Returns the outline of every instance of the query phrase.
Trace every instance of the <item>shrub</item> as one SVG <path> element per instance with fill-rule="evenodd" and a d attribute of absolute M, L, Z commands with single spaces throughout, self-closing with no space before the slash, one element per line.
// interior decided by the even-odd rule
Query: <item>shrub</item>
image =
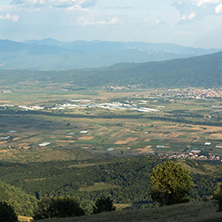
<path fill-rule="evenodd" d="M 97 199 L 96 204 L 95 202 L 95 206 L 93 206 L 93 212 L 94 214 L 104 212 L 115 211 L 116 209 L 115 205 L 114 207 L 113 205 L 113 201 L 108 197 L 106 198 L 105 197 Z"/>
<path fill-rule="evenodd" d="M 37 209 L 34 213 L 34 219 L 40 219 L 56 217 L 71 217 L 80 216 L 85 214 L 84 210 L 80 207 L 78 202 L 73 198 L 69 197 L 60 197 L 56 198 L 45 198 L 41 200 L 38 204 L 38 208 Z"/>

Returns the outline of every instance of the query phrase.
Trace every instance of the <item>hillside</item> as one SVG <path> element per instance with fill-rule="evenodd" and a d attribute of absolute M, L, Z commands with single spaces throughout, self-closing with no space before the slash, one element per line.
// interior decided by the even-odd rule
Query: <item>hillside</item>
<path fill-rule="evenodd" d="M 2 164 L 0 176 L 1 180 L 21 188 L 27 193 L 34 195 L 38 198 L 45 196 L 73 196 L 79 201 L 81 205 L 88 213 L 92 213 L 92 207 L 97 199 L 103 196 L 110 196 L 118 208 L 131 208 L 152 207 L 155 205 L 152 201 L 149 194 L 149 177 L 153 168 L 160 164 L 163 160 L 150 156 L 141 156 L 130 158 L 105 158 L 96 160 L 80 161 L 57 161 L 40 163 L 18 164 Z M 191 170 L 191 176 L 195 186 L 190 195 L 193 200 L 200 200 L 204 197 L 211 197 L 217 183 L 221 181 L 221 170 L 222 166 L 220 161 L 210 162 L 198 162 L 190 160 L 181 161 L 185 167 Z"/>
<path fill-rule="evenodd" d="M 163 87 L 185 87 L 189 86 L 198 87 L 214 87 L 221 86 L 222 82 L 222 67 L 221 63 L 222 59 L 222 52 L 184 59 L 178 59 L 159 62 L 137 63 L 123 63 L 108 67 L 77 70 L 55 71 L 48 71 L 0 70 L 0 85 L 19 84 L 27 84 L 43 86 L 49 84 L 60 83 L 67 83 L 76 86 L 92 87 L 96 86 L 140 84 L 146 87 L 154 87 L 158 88 Z"/>
<path fill-rule="evenodd" d="M 52 39 L 45 39 L 41 40 L 33 40 L 22 42 L 17 42 L 6 40 L 0 40 L 0 69 L 21 69 L 44 70 L 59 70 L 108 66 L 122 62 L 137 62 L 162 61 L 167 59 L 184 58 L 218 52 L 220 49 L 205 49 L 185 47 L 174 44 L 164 43 L 157 44 L 133 42 L 116 42 L 94 41 L 89 42 L 85 41 L 62 42 Z"/>
<path fill-rule="evenodd" d="M 216 213 L 216 208 L 212 201 L 207 202 L 193 202 L 185 204 L 181 204 L 177 205 L 158 208 L 150 209 L 131 210 L 127 210 L 116 212 L 103 213 L 95 215 L 84 216 L 80 217 L 70 218 L 51 219 L 39 220 L 39 222 L 96 222 L 100 221 L 101 222 L 143 222 L 147 221 L 152 222 L 169 222 L 173 221 L 188 222 L 218 222 L 222 220 L 222 213 Z"/>
<path fill-rule="evenodd" d="M 30 216 L 32 215 L 34 207 L 36 206 L 37 202 L 37 201 L 34 196 L 32 196 L 27 194 L 19 188 L 17 188 L 11 185 L 7 184 L 3 182 L 0 182 L 0 201 L 5 201 L 9 203 L 14 209 L 17 215 Z"/>

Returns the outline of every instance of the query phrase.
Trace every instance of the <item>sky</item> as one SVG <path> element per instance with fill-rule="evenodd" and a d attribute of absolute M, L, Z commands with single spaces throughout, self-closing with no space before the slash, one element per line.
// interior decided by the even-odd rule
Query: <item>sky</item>
<path fill-rule="evenodd" d="M 187 46 L 206 48 L 222 48 L 222 0 L 0 0 L 0 39 L 7 39 L 17 41 L 22 41 L 34 39 L 39 40 L 39 39 L 52 38 L 62 41 L 86 40 L 89 41 L 95 40 L 116 41 L 130 41 L 154 43 L 174 43 Z"/>

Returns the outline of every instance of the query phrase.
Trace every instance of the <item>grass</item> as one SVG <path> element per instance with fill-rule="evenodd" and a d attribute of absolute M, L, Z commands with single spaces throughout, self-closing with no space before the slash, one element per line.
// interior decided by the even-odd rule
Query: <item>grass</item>
<path fill-rule="evenodd" d="M 42 222 L 147 222 L 145 221 L 154 222 L 174 222 L 172 221 L 181 222 L 218 222 L 222 221 L 222 213 L 216 212 L 216 206 L 212 201 L 202 202 L 193 202 L 189 203 L 163 207 L 150 209 L 129 210 L 125 210 L 114 212 L 103 213 L 95 215 L 90 215 L 72 218 L 60 218 L 40 220 Z"/>

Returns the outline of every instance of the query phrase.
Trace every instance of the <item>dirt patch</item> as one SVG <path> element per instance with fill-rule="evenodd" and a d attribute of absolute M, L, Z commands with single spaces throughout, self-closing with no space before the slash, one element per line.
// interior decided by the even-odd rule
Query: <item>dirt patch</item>
<path fill-rule="evenodd" d="M 56 142 L 61 143 L 73 143 L 77 141 L 72 140 L 56 140 Z"/>
<path fill-rule="evenodd" d="M 23 143 L 18 145 L 20 146 L 20 147 L 29 145 L 27 143 Z"/>
<path fill-rule="evenodd" d="M 175 137 L 177 137 L 185 134 L 182 132 L 176 132 L 171 134 Z"/>
<path fill-rule="evenodd" d="M 17 138 L 13 138 L 13 142 L 14 141 L 21 139 L 21 137 L 15 137 Z"/>
<path fill-rule="evenodd" d="M 145 142 L 148 142 L 152 139 L 146 139 Z"/>
<path fill-rule="evenodd" d="M 22 148 L 26 150 L 32 148 L 30 146 L 26 146 Z"/>
<path fill-rule="evenodd" d="M 214 134 L 212 134 L 211 137 L 218 139 L 222 139 L 222 134 L 216 133 Z"/>
<path fill-rule="evenodd" d="M 202 131 L 203 130 L 202 127 L 194 127 L 190 128 L 193 130 L 197 130 L 198 132 L 198 130 Z"/>
<path fill-rule="evenodd" d="M 153 146 L 148 146 L 144 148 L 141 148 L 137 149 L 138 153 L 145 154 L 143 153 L 148 153 L 153 151 L 154 150 L 150 148 Z"/>
<path fill-rule="evenodd" d="M 116 150 L 127 150 L 129 148 L 125 147 L 115 147 Z"/>
<path fill-rule="evenodd" d="M 0 150 L 0 153 L 4 153 L 8 152 L 8 150 Z"/>
<path fill-rule="evenodd" d="M 130 138 L 129 138 L 125 140 L 121 140 L 116 142 L 115 144 L 120 145 L 126 144 L 130 142 L 136 141 L 138 138 L 132 137 Z"/>
<path fill-rule="evenodd" d="M 72 138 L 72 136 L 65 136 L 65 138 Z"/>
<path fill-rule="evenodd" d="M 209 127 L 204 127 L 207 129 L 204 131 L 209 132 L 220 132 L 221 131 L 221 127 L 215 127 L 211 126 Z"/>
<path fill-rule="evenodd" d="M 127 144 L 129 142 L 125 141 L 118 141 L 116 142 L 115 143 L 115 144 L 120 145 Z"/>
<path fill-rule="evenodd" d="M 0 103 L 11 103 L 11 101 L 9 100 L 0 100 Z"/>
<path fill-rule="evenodd" d="M 0 144 L 3 144 L 9 142 L 7 141 L 1 141 Z"/>
<path fill-rule="evenodd" d="M 80 140 L 91 140 L 96 137 L 92 136 L 84 136 L 77 139 Z"/>

